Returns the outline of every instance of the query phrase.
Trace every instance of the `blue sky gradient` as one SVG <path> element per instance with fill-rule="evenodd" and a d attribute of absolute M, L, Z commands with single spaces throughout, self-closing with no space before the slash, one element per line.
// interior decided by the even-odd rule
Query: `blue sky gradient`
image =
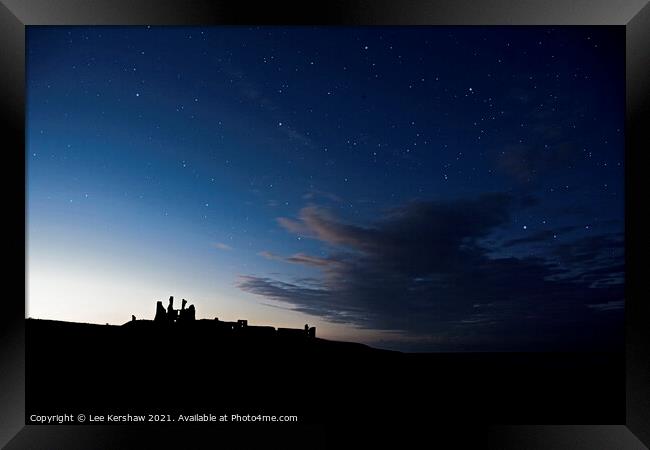
<path fill-rule="evenodd" d="M 320 336 L 409 350 L 603 349 L 622 343 L 624 192 L 624 30 L 614 27 L 36 27 L 27 27 L 27 126 L 28 316 L 101 323 L 153 317 L 155 302 L 173 295 L 195 304 L 199 318 L 248 319 L 252 323 L 298 327 L 316 325 Z"/>

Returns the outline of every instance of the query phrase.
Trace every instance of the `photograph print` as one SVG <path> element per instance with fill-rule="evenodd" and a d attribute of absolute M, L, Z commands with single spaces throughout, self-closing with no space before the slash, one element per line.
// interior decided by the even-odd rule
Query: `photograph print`
<path fill-rule="evenodd" d="M 27 26 L 26 31 L 26 214 L 27 230 L 26 363 L 27 423 L 41 423 L 58 414 L 116 417 L 117 422 L 138 421 L 141 416 L 167 422 L 204 421 L 220 427 L 239 421 L 333 423 L 367 420 L 487 421 L 497 423 L 624 423 L 625 30 L 618 26 L 421 26 L 417 27 L 171 26 Z"/>

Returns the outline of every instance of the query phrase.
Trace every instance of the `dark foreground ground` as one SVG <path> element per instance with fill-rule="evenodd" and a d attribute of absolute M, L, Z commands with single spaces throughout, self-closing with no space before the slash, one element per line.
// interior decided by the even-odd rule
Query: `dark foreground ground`
<path fill-rule="evenodd" d="M 300 422 L 329 423 L 368 421 L 477 422 L 499 424 L 609 424 L 625 422 L 624 353 L 448 353 L 412 354 L 373 349 L 364 345 L 315 339 L 250 338 L 220 335 L 205 321 L 198 321 L 191 327 L 156 327 L 153 322 L 138 322 L 120 327 L 27 319 L 26 324 L 26 368 L 27 416 L 66 413 L 127 414 L 179 414 L 234 414 L 297 415 Z"/>

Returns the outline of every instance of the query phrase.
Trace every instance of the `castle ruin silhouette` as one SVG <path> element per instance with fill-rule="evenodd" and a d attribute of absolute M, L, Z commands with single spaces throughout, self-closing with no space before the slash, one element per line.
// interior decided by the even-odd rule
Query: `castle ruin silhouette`
<path fill-rule="evenodd" d="M 215 317 L 213 323 L 216 329 L 221 332 L 232 333 L 241 333 L 249 336 L 266 337 L 277 336 L 291 338 L 316 338 L 316 328 L 305 324 L 304 328 L 285 328 L 269 326 L 255 326 L 249 325 L 247 320 L 241 319 L 234 322 L 222 321 Z M 157 301 L 155 316 L 153 322 L 159 324 L 183 324 L 188 325 L 197 321 L 195 308 L 193 304 L 186 308 L 187 301 L 182 299 L 181 309 L 174 309 L 174 297 L 170 295 L 167 309 L 164 308 L 162 301 Z M 132 322 L 135 322 L 135 316 L 132 316 Z"/>

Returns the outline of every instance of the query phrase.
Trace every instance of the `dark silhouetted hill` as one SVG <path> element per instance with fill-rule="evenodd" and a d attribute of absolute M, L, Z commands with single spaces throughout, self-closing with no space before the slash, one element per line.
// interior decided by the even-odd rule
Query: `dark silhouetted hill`
<path fill-rule="evenodd" d="M 217 333 L 210 320 L 198 320 L 186 326 L 159 324 L 149 321 L 134 321 L 121 326 L 100 325 L 28 319 L 26 323 L 26 371 L 27 411 L 41 414 L 91 411 L 166 414 L 176 411 L 184 413 L 299 415 L 301 422 L 332 422 L 369 420 L 406 421 L 477 421 L 493 423 L 624 423 L 624 355 L 616 353 L 444 353 L 412 354 L 375 349 L 361 344 L 330 341 L 318 338 L 302 338 L 265 335 L 263 330 L 253 334 Z"/>

